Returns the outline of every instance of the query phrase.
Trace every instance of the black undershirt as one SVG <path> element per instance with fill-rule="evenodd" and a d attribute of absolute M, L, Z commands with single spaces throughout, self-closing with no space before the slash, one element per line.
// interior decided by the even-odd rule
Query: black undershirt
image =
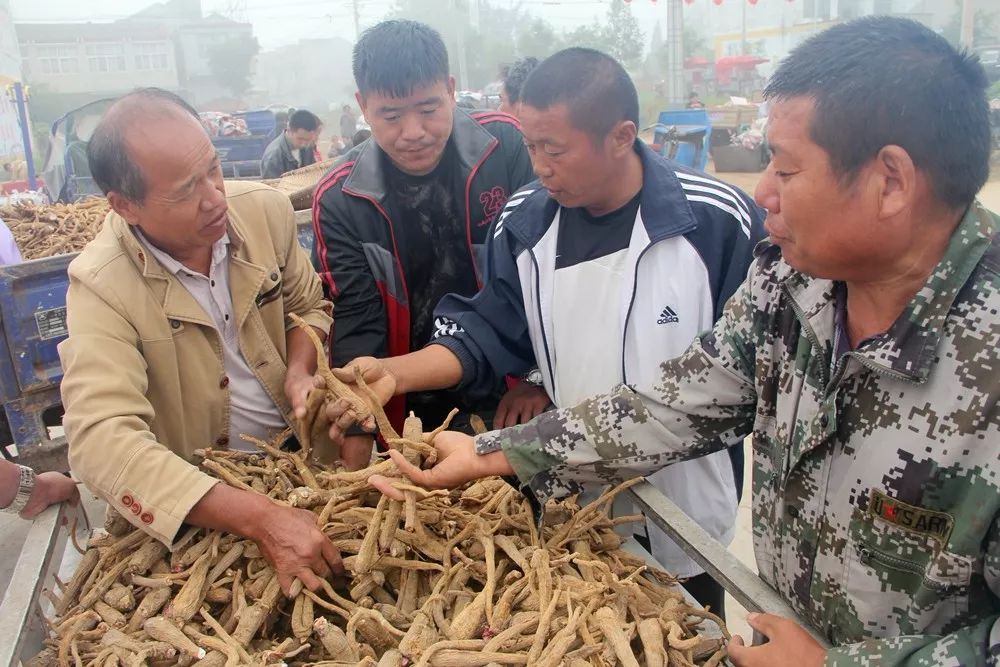
<path fill-rule="evenodd" d="M 409 299 L 410 327 L 410 351 L 419 350 L 427 344 L 433 332 L 433 310 L 442 297 L 450 293 L 471 297 L 479 291 L 472 256 L 468 243 L 466 224 L 462 209 L 465 184 L 462 180 L 455 148 L 450 140 L 438 166 L 426 176 L 415 176 L 403 173 L 383 155 L 387 186 L 393 213 L 393 227 Z M 458 407 L 464 411 L 476 409 L 453 392 L 420 392 L 407 395 L 407 407 L 423 419 L 426 431 L 436 427 L 452 407 Z"/>
<path fill-rule="evenodd" d="M 439 300 L 449 292 L 472 297 L 478 290 L 460 198 L 464 188 L 459 179 L 455 150 L 449 140 L 441 161 L 431 173 L 423 176 L 412 176 L 401 171 L 387 159 L 386 178 L 394 215 L 394 230 L 402 268 L 408 291 L 410 319 L 410 351 L 421 349 L 429 340 L 432 333 L 433 311 Z"/>
<path fill-rule="evenodd" d="M 641 192 L 620 208 L 600 216 L 593 216 L 584 208 L 565 208 L 561 210 L 557 243 L 556 270 L 568 267 L 615 253 L 629 246 L 639 206 Z"/>

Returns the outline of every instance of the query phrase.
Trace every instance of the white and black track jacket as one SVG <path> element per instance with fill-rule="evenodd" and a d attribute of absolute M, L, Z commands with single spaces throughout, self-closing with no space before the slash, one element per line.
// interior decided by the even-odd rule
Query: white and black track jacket
<path fill-rule="evenodd" d="M 657 380 L 661 363 L 680 355 L 698 334 L 713 327 L 729 298 L 746 277 L 756 243 L 763 238 L 763 211 L 743 192 L 712 177 L 669 161 L 637 142 L 644 169 L 644 183 L 628 253 L 628 277 L 623 283 L 621 347 L 608 353 L 621 355 L 622 382 L 641 389 Z M 463 363 L 463 379 L 457 389 L 475 394 L 491 392 L 506 375 L 523 373 L 537 365 L 549 396 L 557 396 L 560 373 L 553 354 L 551 306 L 560 206 L 535 182 L 512 195 L 495 224 L 488 244 L 483 289 L 472 298 L 447 295 L 435 309 L 436 329 L 432 343 L 447 346 Z M 732 538 L 737 506 L 737 480 L 742 478 L 742 448 L 734 448 L 732 458 L 724 452 L 670 466 L 649 479 L 714 537 L 727 544 Z M 648 526 L 654 556 L 675 576 L 690 577 L 703 571 L 657 528 Z M 582 358 L 568 363 L 588 363 Z"/>

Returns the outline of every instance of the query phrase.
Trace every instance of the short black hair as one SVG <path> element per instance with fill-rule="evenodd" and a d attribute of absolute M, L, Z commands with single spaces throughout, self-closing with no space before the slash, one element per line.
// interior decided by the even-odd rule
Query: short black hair
<path fill-rule="evenodd" d="M 189 114 L 201 124 L 201 120 L 197 111 L 179 95 L 160 88 L 149 87 L 138 89 L 119 98 L 107 111 L 94 130 L 86 149 L 91 176 L 104 194 L 115 191 L 130 201 L 140 203 L 144 200 L 146 193 L 146 183 L 139 168 L 132 160 L 127 148 L 127 131 L 133 124 L 147 122 L 151 116 L 160 118 L 178 111 Z"/>
<path fill-rule="evenodd" d="M 522 87 L 529 74 L 536 68 L 539 63 L 537 58 L 528 56 L 502 68 L 501 75 L 508 103 L 515 104 L 520 100 Z"/>
<path fill-rule="evenodd" d="M 292 130 L 305 130 L 309 132 L 314 132 L 320 127 L 321 123 L 320 119 L 313 113 L 304 109 L 300 109 L 293 112 L 288 119 L 288 128 Z"/>
<path fill-rule="evenodd" d="M 897 145 L 907 151 L 917 168 L 925 172 L 938 200 L 951 208 L 967 207 L 988 178 L 990 145 L 989 111 L 985 93 L 987 77 L 976 56 L 955 49 L 942 37 L 916 21 L 888 16 L 871 16 L 844 23 L 813 36 L 792 51 L 775 72 L 764 92 L 767 99 L 813 98 L 815 109 L 810 130 L 812 140 L 828 153 L 835 174 L 850 183 L 862 167 L 887 145 Z"/>
<path fill-rule="evenodd" d="M 359 92 L 363 95 L 375 92 L 398 98 L 409 96 L 415 87 L 448 80 L 449 74 L 448 54 L 444 43 L 439 33 L 428 25 L 410 20 L 389 20 L 380 23 L 364 31 L 353 50 L 353 73 Z"/>
<path fill-rule="evenodd" d="M 530 73 L 521 90 L 520 102 L 543 111 L 559 103 L 566 104 L 573 126 L 588 133 L 596 140 L 602 140 L 617 123 L 628 120 L 639 126 L 639 104 L 636 88 L 624 68 L 612 57 L 594 49 L 574 47 L 557 52 L 543 61 Z"/>
<path fill-rule="evenodd" d="M 372 132 L 368 129 L 359 129 L 353 136 L 351 140 L 353 146 L 359 145 L 371 137 Z"/>

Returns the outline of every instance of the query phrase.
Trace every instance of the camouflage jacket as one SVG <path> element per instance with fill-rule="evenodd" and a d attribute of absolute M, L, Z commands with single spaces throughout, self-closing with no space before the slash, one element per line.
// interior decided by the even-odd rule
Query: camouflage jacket
<path fill-rule="evenodd" d="M 828 665 L 991 665 L 1000 651 L 1000 419 L 1000 241 L 994 238 L 1000 220 L 975 203 L 958 226 L 938 267 L 890 330 L 834 360 L 835 283 L 808 277 L 789 268 L 773 245 L 761 248 L 748 280 L 733 297 L 713 331 L 703 334 L 683 356 L 663 364 L 660 381 L 653 388 L 624 387 L 571 408 L 546 413 L 529 424 L 477 437 L 479 451 L 502 447 L 524 486 L 541 499 L 578 492 L 584 483 L 609 482 L 650 473 L 672 462 L 713 452 L 753 434 L 753 534 L 758 571 L 801 616 L 832 643 Z"/>

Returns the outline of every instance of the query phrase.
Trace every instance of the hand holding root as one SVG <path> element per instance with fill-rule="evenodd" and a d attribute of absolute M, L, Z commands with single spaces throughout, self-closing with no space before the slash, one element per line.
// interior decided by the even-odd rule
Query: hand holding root
<path fill-rule="evenodd" d="M 484 477 L 508 475 L 514 472 L 502 451 L 483 455 L 475 453 L 473 437 L 458 432 L 446 431 L 437 435 L 432 443 L 437 453 L 437 462 L 428 469 L 424 470 L 410 462 L 397 450 L 389 450 L 390 457 L 402 473 L 417 486 L 429 489 L 451 489 Z M 374 475 L 368 479 L 371 485 L 390 497 L 401 500 L 403 496 L 392 479 L 381 475 Z"/>
<path fill-rule="evenodd" d="M 324 346 L 311 326 L 294 313 L 289 313 L 289 318 L 308 335 L 316 350 L 317 368 L 315 386 L 307 395 L 302 416 L 299 420 L 298 438 L 302 447 L 303 457 L 307 459 L 316 438 L 327 426 L 323 420 L 326 416 L 325 406 L 334 401 L 346 407 L 344 412 L 350 412 L 354 420 L 369 430 L 375 428 L 375 419 L 371 405 L 352 390 L 331 371 Z"/>

